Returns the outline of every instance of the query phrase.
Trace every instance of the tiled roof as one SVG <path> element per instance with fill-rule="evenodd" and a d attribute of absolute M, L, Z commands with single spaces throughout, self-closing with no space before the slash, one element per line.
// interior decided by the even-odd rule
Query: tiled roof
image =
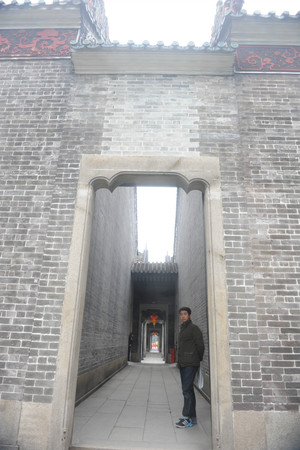
<path fill-rule="evenodd" d="M 81 15 L 80 11 L 81 7 L 81 0 L 67 0 L 63 2 L 59 1 L 50 2 L 50 4 L 46 3 L 42 0 L 38 3 L 29 1 L 20 2 L 14 1 L 8 4 L 0 0 L 0 29 L 41 29 L 74 28 L 79 29 L 81 22 Z"/>
<path fill-rule="evenodd" d="M 238 12 L 234 12 L 229 9 L 228 11 L 220 10 L 215 17 L 215 22 L 212 33 L 211 45 L 215 46 L 218 41 L 224 41 L 229 45 L 231 41 L 240 44 L 259 44 L 263 45 L 290 44 L 298 45 L 300 18 L 300 11 L 293 15 L 286 11 L 279 15 L 272 11 L 264 15 L 259 11 L 255 11 L 252 15 L 248 15 L 246 10 L 242 10 Z"/>
<path fill-rule="evenodd" d="M 17 9 L 15 8 L 21 9 L 29 7 L 34 8 L 53 9 L 62 8 L 81 4 L 81 0 L 64 0 L 62 1 L 58 0 L 54 0 L 50 3 L 46 3 L 45 0 L 41 0 L 32 2 L 33 1 L 27 0 L 21 1 L 13 0 L 9 3 L 10 2 L 5 2 L 2 0 L 0 0 L 0 8 L 11 9 Z"/>
<path fill-rule="evenodd" d="M 167 262 L 165 263 L 151 263 L 147 262 L 149 263 L 133 263 L 131 268 L 131 272 L 134 274 L 177 274 L 178 272 L 178 267 L 176 263 Z"/>
<path fill-rule="evenodd" d="M 83 48 L 81 47 L 89 48 L 95 48 L 99 47 L 106 48 L 124 48 L 143 49 L 147 49 L 151 50 L 155 49 L 164 50 L 184 50 L 203 51 L 208 52 L 229 51 L 233 51 L 237 48 L 237 44 L 232 44 L 229 48 L 223 42 L 219 42 L 216 47 L 211 47 L 209 43 L 205 42 L 201 47 L 196 46 L 194 42 L 190 42 L 185 46 L 180 46 L 175 40 L 170 46 L 166 46 L 163 41 L 158 41 L 156 45 L 150 45 L 149 41 L 145 41 L 141 44 L 137 44 L 132 40 L 127 42 L 127 44 L 120 44 L 119 41 L 112 41 L 110 44 L 94 43 L 87 41 L 80 47 L 76 46 L 76 44 L 73 45 L 74 48 Z"/>
<path fill-rule="evenodd" d="M 51 2 L 47 2 L 44 0 L 33 0 L 35 1 L 27 0 L 15 0 L 7 1 L 0 0 L 0 7 L 4 7 L 8 8 L 13 7 L 22 7 L 26 6 L 37 7 L 44 7 L 51 8 L 59 6 L 74 5 L 82 4 L 82 0 L 52 0 Z M 266 14 L 263 14 L 259 11 L 255 11 L 252 15 L 256 17 L 269 18 L 271 17 L 282 20 L 282 19 L 291 18 L 291 19 L 300 17 L 300 10 L 294 15 L 290 15 L 289 11 L 285 11 L 281 14 L 277 15 L 273 10 Z M 249 16 L 246 10 L 242 9 L 239 13 L 234 13 L 231 11 L 228 12 L 228 15 L 236 17 L 245 16 L 245 15 Z"/>
<path fill-rule="evenodd" d="M 190 42 L 185 46 L 180 46 L 178 42 L 174 41 L 170 46 L 165 45 L 163 41 L 158 41 L 156 45 L 151 45 L 149 41 L 145 41 L 141 44 L 137 44 L 131 40 L 124 44 L 120 44 L 119 41 L 113 41 L 109 44 L 105 44 L 101 42 L 95 42 L 86 41 L 79 45 L 77 43 L 73 43 L 72 46 L 74 49 L 89 48 L 96 48 L 111 49 L 115 48 L 124 49 L 130 49 L 157 50 L 176 50 L 181 51 L 190 50 L 200 52 L 234 52 L 238 45 L 233 43 L 229 46 L 222 42 L 219 42 L 216 46 L 212 47 L 207 41 L 201 46 L 196 46 L 194 42 Z"/>
<path fill-rule="evenodd" d="M 206 43 L 201 47 L 196 47 L 193 43 L 189 43 L 186 47 L 179 46 L 177 42 L 170 46 L 165 46 L 163 42 L 159 42 L 154 46 L 150 45 L 147 41 L 140 45 L 136 45 L 131 41 L 126 45 L 121 45 L 116 42 L 103 45 L 100 41 L 93 43 L 82 40 L 81 45 L 71 42 L 72 50 L 72 60 L 75 73 L 82 74 L 137 74 L 141 73 L 145 74 L 200 75 L 231 75 L 233 71 L 236 44 L 228 45 L 220 42 L 215 48 Z"/>
<path fill-rule="evenodd" d="M 287 11 L 282 12 L 280 15 L 276 15 L 276 12 L 272 11 L 266 14 L 262 14 L 260 11 L 256 11 L 251 15 L 248 14 L 246 10 L 241 10 L 241 12 L 239 13 L 234 14 L 233 12 L 229 12 L 228 16 L 229 15 L 233 17 L 239 17 L 243 16 L 254 17 L 260 17 L 264 19 L 274 18 L 279 20 L 290 19 L 299 19 L 300 17 L 300 10 L 294 15 L 289 15 L 291 14 Z"/>

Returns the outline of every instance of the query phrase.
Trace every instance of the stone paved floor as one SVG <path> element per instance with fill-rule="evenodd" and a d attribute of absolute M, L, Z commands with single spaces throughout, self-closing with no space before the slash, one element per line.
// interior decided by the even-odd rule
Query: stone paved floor
<path fill-rule="evenodd" d="M 196 391 L 198 424 L 189 429 L 178 429 L 174 426 L 181 414 L 183 398 L 181 392 L 179 372 L 175 365 L 130 363 L 127 367 L 117 374 L 75 409 L 75 415 L 72 449 L 152 449 L 211 450 L 211 429 L 210 406 L 200 394 Z"/>

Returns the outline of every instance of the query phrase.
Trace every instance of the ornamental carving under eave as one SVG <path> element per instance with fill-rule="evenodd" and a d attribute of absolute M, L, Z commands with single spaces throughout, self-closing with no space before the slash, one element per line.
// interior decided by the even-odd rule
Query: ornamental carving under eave
<path fill-rule="evenodd" d="M 80 47 L 87 41 L 91 44 L 100 44 L 98 43 L 106 44 L 110 43 L 109 36 L 109 31 L 108 22 L 107 18 L 105 14 L 104 1 L 102 0 L 88 0 L 81 4 L 81 24 L 79 36 L 76 45 Z"/>
<path fill-rule="evenodd" d="M 224 23 L 227 15 L 231 13 L 236 14 L 240 13 L 245 0 L 225 0 L 224 4 L 223 1 L 219 0 L 216 6 L 216 13 L 214 21 L 214 26 L 212 27 L 211 44 L 214 47 L 220 40 L 229 44 L 230 42 L 230 26 Z"/>
<path fill-rule="evenodd" d="M 242 45 L 238 47 L 236 52 L 235 69 L 236 72 L 300 72 L 300 46 L 266 46 L 262 45 L 258 46 Z"/>
<path fill-rule="evenodd" d="M 77 31 L 76 29 L 24 29 L 18 30 L 9 29 L 0 31 L 0 58 L 4 58 L 11 57 L 15 58 L 26 57 L 37 57 L 42 58 L 53 57 L 70 57 L 70 41 L 76 39 Z"/>

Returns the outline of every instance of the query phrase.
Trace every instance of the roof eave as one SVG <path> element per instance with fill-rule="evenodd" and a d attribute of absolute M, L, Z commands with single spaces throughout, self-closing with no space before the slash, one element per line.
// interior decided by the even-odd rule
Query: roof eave
<path fill-rule="evenodd" d="M 156 74 L 179 75 L 233 75 L 233 70 L 235 53 L 233 48 L 229 51 L 220 48 L 200 51 L 186 49 L 160 48 L 126 47 L 117 47 L 111 46 L 107 47 L 99 46 L 94 48 L 90 48 L 72 49 L 72 57 L 75 73 L 80 74 Z"/>
<path fill-rule="evenodd" d="M 0 29 L 25 29 L 58 28 L 79 28 L 81 23 L 80 4 L 75 4 L 70 2 L 65 5 L 35 6 L 12 7 L 1 7 L 0 22 Z"/>
<path fill-rule="evenodd" d="M 300 16 L 281 16 L 282 18 L 274 16 L 262 16 L 258 14 L 251 16 L 247 15 L 239 16 L 231 16 L 231 41 L 249 45 L 300 45 Z"/>

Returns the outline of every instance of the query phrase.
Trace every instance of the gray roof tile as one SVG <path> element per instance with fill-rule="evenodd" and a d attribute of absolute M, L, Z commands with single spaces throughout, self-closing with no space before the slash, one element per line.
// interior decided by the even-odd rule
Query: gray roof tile
<path fill-rule="evenodd" d="M 120 44 L 119 41 L 113 41 L 109 44 L 100 42 L 95 42 L 85 41 L 80 44 L 76 43 L 71 43 L 72 48 L 76 49 L 76 50 L 84 48 L 103 48 L 107 49 L 112 48 L 135 49 L 156 50 L 166 50 L 183 51 L 190 50 L 200 52 L 234 52 L 238 45 L 233 43 L 229 46 L 223 42 L 219 42 L 216 46 L 212 47 L 207 41 L 200 47 L 196 46 L 194 42 L 190 42 L 185 46 L 180 46 L 177 42 L 173 42 L 170 46 L 165 45 L 163 41 L 158 41 L 156 45 L 152 45 L 147 41 L 145 41 L 141 44 L 135 44 L 134 41 L 130 41 L 126 44 Z"/>
<path fill-rule="evenodd" d="M 169 262 L 165 263 L 161 262 L 162 263 L 151 263 L 147 262 L 149 263 L 133 263 L 131 268 L 131 272 L 135 274 L 177 274 L 178 272 L 178 268 L 177 263 L 173 263 Z"/>

